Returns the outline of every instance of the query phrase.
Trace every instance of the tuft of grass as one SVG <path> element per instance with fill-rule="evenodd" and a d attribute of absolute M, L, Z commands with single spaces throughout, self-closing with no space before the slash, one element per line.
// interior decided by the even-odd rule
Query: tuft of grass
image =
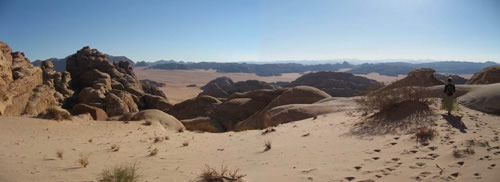
<path fill-rule="evenodd" d="M 189 142 L 187 141 L 185 141 L 181 144 L 185 147 L 189 145 Z"/>
<path fill-rule="evenodd" d="M 105 170 L 100 174 L 100 177 L 99 182 L 137 182 L 140 176 L 138 174 L 138 168 L 136 164 L 137 163 L 132 164 L 117 166 L 111 169 Z"/>
<path fill-rule="evenodd" d="M 230 181 L 234 182 L 238 181 L 242 181 L 242 178 L 246 176 L 246 174 L 240 174 L 240 170 L 237 168 L 233 170 L 230 170 L 223 164 L 222 163 L 220 171 L 215 168 L 208 165 L 204 166 L 206 167 L 202 173 L 199 177 L 200 178 L 200 182 L 215 182 Z"/>
<path fill-rule="evenodd" d="M 264 145 L 265 147 L 264 152 L 269 151 L 270 150 L 272 146 L 271 145 L 271 141 L 265 141 Z"/>
<path fill-rule="evenodd" d="M 61 108 L 55 107 L 48 107 L 43 113 L 39 114 L 39 117 L 46 119 L 51 119 L 59 121 L 66 120 L 72 120 L 72 118 L 71 114 L 67 111 Z"/>
<path fill-rule="evenodd" d="M 116 144 L 112 144 L 114 145 L 111 145 L 111 150 L 112 152 L 116 152 L 120 150 L 120 146 Z"/>
<path fill-rule="evenodd" d="M 484 140 L 468 139 L 470 140 L 466 140 L 466 144 L 469 146 L 477 146 L 491 148 L 491 146 L 490 146 L 488 141 Z"/>
<path fill-rule="evenodd" d="M 438 133 L 434 128 L 425 127 L 423 128 L 419 128 L 415 134 L 417 142 L 419 142 L 423 143 L 428 141 L 433 140 Z"/>
<path fill-rule="evenodd" d="M 180 133 L 184 132 L 184 128 L 179 128 L 178 131 L 178 133 Z"/>
<path fill-rule="evenodd" d="M 85 168 L 87 167 L 89 163 L 89 159 L 90 155 L 89 153 L 87 154 L 80 153 L 80 157 L 77 162 L 82 166 Z"/>
<path fill-rule="evenodd" d="M 153 148 L 155 149 L 151 150 L 149 156 L 153 156 L 157 155 L 158 151 L 158 149 L 157 148 Z"/>
<path fill-rule="evenodd" d="M 64 151 L 60 149 L 61 150 L 57 150 L 56 153 L 57 158 L 61 159 L 62 161 L 63 157 Z"/>
<path fill-rule="evenodd" d="M 453 156 L 456 158 L 460 158 L 464 157 L 468 155 L 472 155 L 475 154 L 475 150 L 470 147 L 466 147 L 468 148 L 462 149 L 455 148 L 453 151 Z"/>
<path fill-rule="evenodd" d="M 158 136 L 157 136 L 155 137 L 154 138 L 153 144 L 154 143 L 158 143 L 163 141 L 163 138 Z"/>

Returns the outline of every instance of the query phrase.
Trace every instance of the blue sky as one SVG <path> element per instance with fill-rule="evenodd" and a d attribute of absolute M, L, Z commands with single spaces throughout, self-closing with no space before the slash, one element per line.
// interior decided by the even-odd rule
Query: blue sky
<path fill-rule="evenodd" d="M 500 1 L 496 0 L 315 0 L 181 0 L 177 1 L 131 0 L 90 0 L 86 1 L 68 0 L 27 1 L 23 0 L 0 0 L 0 41 L 6 42 L 15 50 L 23 51 L 32 60 L 66 56 L 87 45 L 109 54 L 126 56 L 136 61 L 144 60 L 149 61 L 168 59 L 191 61 L 266 61 L 289 60 L 319 60 L 353 58 L 358 59 L 423 59 L 477 61 L 493 61 L 500 62 Z"/>

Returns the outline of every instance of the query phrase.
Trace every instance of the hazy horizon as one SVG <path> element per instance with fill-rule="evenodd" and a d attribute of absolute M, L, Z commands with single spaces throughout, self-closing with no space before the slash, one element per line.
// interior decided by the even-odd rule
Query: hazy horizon
<path fill-rule="evenodd" d="M 189 1 L 72 1 L 55 0 L 43 1 L 21 1 L 2 0 L 0 4 L 0 16 L 4 17 L 3 26 L 0 30 L 0 40 L 10 45 L 13 50 L 25 52 L 27 57 L 32 60 L 54 58 L 63 58 L 88 45 L 110 55 L 127 57 L 135 61 L 174 60 L 192 62 L 256 62 L 348 60 L 412 60 L 416 62 L 428 60 L 445 61 L 500 62 L 500 1 L 490 0 L 478 1 L 454 0 L 435 1 L 429 0 L 415 1 L 377 0 L 373 1 L 347 0 L 332 1 L 324 0 L 308 1 L 292 0 L 262 1 L 235 1 L 225 0 L 203 1 L 199 0 Z"/>

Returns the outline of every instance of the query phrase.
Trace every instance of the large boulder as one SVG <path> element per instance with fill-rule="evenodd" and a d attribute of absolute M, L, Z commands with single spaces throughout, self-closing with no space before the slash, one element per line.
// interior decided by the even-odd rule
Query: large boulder
<path fill-rule="evenodd" d="M 75 104 L 77 105 L 73 106 L 71 113 L 74 115 L 77 115 L 86 113 L 90 113 L 92 116 L 94 120 L 104 121 L 107 120 L 108 117 L 106 113 L 103 109 L 96 107 L 84 104 Z"/>
<path fill-rule="evenodd" d="M 234 83 L 230 78 L 226 77 L 220 77 L 211 81 L 201 88 L 203 91 L 198 96 L 206 95 L 215 97 L 220 98 L 224 98 L 228 97 L 234 93 L 239 93 L 256 90 L 261 89 L 269 89 L 273 90 L 279 88 L 272 85 L 261 81 L 253 80 L 242 81 Z"/>
<path fill-rule="evenodd" d="M 107 93 L 106 97 L 105 98 L 105 108 L 107 115 L 111 117 L 114 116 L 123 115 L 121 114 L 126 113 L 130 112 L 128 105 L 119 97 L 116 95 L 112 93 Z"/>
<path fill-rule="evenodd" d="M 420 68 L 418 69 L 412 70 L 412 71 L 408 73 L 408 76 L 391 84 L 384 87 L 378 90 L 379 91 L 389 90 L 391 89 L 405 87 L 412 86 L 427 87 L 437 85 L 442 85 L 445 83 L 434 76 L 435 70 L 428 68 Z"/>
<path fill-rule="evenodd" d="M 159 124 L 165 128 L 165 129 L 175 131 L 180 131 L 185 129 L 184 125 L 178 120 L 174 117 L 162 111 L 155 109 L 147 109 L 149 110 L 144 110 L 137 113 L 132 116 L 130 120 L 137 121 L 138 121 L 142 120 L 152 122 L 150 123 L 155 123 Z"/>
<path fill-rule="evenodd" d="M 226 101 L 221 104 L 210 114 L 210 118 L 221 124 L 226 131 L 234 130 L 234 128 L 239 122 L 244 120 L 258 111 L 266 107 L 267 103 L 258 100 L 254 100 L 249 98 L 237 98 Z"/>
<path fill-rule="evenodd" d="M 208 117 L 197 117 L 195 118 L 194 118 L 182 120 L 181 121 L 186 128 L 187 130 L 194 131 L 201 131 L 214 133 L 223 132 L 224 130 L 222 126 L 217 122 L 213 120 Z"/>
<path fill-rule="evenodd" d="M 150 80 L 140 80 L 140 82 L 145 93 L 149 93 L 148 94 L 160 96 L 166 98 L 166 96 L 162 90 L 158 88 L 158 85 L 162 85 L 158 83 Z"/>
<path fill-rule="evenodd" d="M 339 72 L 316 72 L 306 74 L 298 78 L 286 86 L 293 87 L 303 85 L 317 88 L 333 96 L 338 97 L 350 97 L 358 95 L 362 92 L 367 90 L 379 84 L 377 81 L 369 79 L 364 77 L 356 76 L 351 73 Z"/>
<path fill-rule="evenodd" d="M 311 87 L 307 86 L 297 86 L 299 87 L 289 88 L 285 90 L 285 91 L 275 98 L 264 108 L 260 110 L 244 120 L 238 123 L 234 126 L 233 130 L 239 131 L 253 129 L 262 129 L 273 125 L 276 123 L 270 123 L 272 115 L 268 112 L 275 107 L 292 104 L 311 104 L 319 101 L 325 99 L 331 98 L 331 96 L 324 92 L 316 88 Z"/>
<path fill-rule="evenodd" d="M 61 101 L 63 96 L 55 91 L 54 89 L 47 85 L 43 84 L 42 85 L 38 85 L 33 91 L 24 110 L 23 114 L 33 115 L 37 115 L 44 112 L 49 108 L 61 105 Z"/>
<path fill-rule="evenodd" d="M 207 117 L 218 105 L 222 103 L 222 102 L 215 98 L 210 96 L 199 96 L 201 97 L 192 98 L 177 104 L 168 110 L 168 113 L 173 116 L 180 120 L 189 119 L 191 119 L 197 117 Z"/>
<path fill-rule="evenodd" d="M 157 109 L 166 112 L 174 105 L 170 103 L 168 99 L 160 96 L 148 94 L 145 94 L 143 97 L 145 105 L 146 105 L 146 109 Z"/>
<path fill-rule="evenodd" d="M 500 65 L 495 65 L 497 66 L 490 66 L 485 68 L 479 72 L 475 73 L 467 82 L 467 84 L 487 84 L 500 83 Z"/>

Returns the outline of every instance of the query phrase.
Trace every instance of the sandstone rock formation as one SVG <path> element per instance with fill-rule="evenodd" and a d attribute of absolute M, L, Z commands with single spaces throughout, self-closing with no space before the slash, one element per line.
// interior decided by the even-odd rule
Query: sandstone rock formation
<path fill-rule="evenodd" d="M 490 66 L 485 68 L 479 72 L 475 73 L 467 82 L 467 84 L 487 84 L 500 83 L 500 65 L 496 65 L 498 66 Z"/>
<path fill-rule="evenodd" d="M 391 89 L 410 86 L 414 86 L 427 87 L 437 85 L 444 85 L 444 82 L 441 81 L 434 77 L 435 70 L 428 68 L 421 68 L 413 70 L 412 71 L 408 73 L 408 76 L 391 84 L 379 89 L 379 91 L 389 90 Z"/>
<path fill-rule="evenodd" d="M 89 113 L 91 114 L 94 120 L 98 120 L 103 121 L 107 120 L 108 116 L 104 110 L 97 107 L 92 106 L 84 104 L 76 104 L 72 109 L 72 114 L 74 115 L 78 115 L 82 114 Z"/>
<path fill-rule="evenodd" d="M 220 77 L 211 81 L 201 88 L 203 92 L 198 95 L 200 96 L 205 95 L 212 96 L 218 98 L 225 98 L 229 96 L 234 93 L 240 93 L 254 90 L 263 89 L 271 89 L 273 90 L 279 88 L 267 83 L 255 80 L 250 80 L 238 82 L 234 83 L 230 78 L 226 77 Z"/>
<path fill-rule="evenodd" d="M 146 83 L 141 83 L 134 74 L 131 63 L 127 61 L 112 62 L 102 53 L 95 49 L 91 49 L 88 46 L 83 48 L 67 58 L 66 69 L 71 74 L 72 82 L 72 87 L 78 96 L 73 99 L 74 103 L 70 104 L 70 106 L 78 104 L 85 104 L 102 109 L 110 116 L 115 116 L 130 112 L 137 112 L 143 109 L 159 109 L 165 112 L 172 106 L 167 99 L 163 92 L 153 85 Z"/>
<path fill-rule="evenodd" d="M 217 122 L 213 120 L 208 117 L 197 117 L 195 118 L 194 118 L 182 120 L 181 121 L 186 128 L 187 130 L 196 131 L 212 132 L 213 133 L 223 132 L 224 130 L 222 126 Z"/>
<path fill-rule="evenodd" d="M 169 109 L 167 113 L 175 117 L 180 120 L 190 119 L 198 117 L 205 117 L 209 116 L 218 105 L 222 103 L 222 102 L 215 98 L 210 96 L 202 96 L 194 98 L 182 102 L 175 105 L 171 108 Z"/>
<path fill-rule="evenodd" d="M 166 95 L 157 87 L 160 87 L 165 84 L 158 83 L 150 80 L 140 80 L 141 85 L 145 93 L 147 93 L 153 95 L 160 96 L 166 98 Z"/>
<path fill-rule="evenodd" d="M 358 95 L 362 92 L 367 90 L 379 84 L 377 81 L 362 77 L 358 76 L 354 76 L 352 73 L 338 72 L 317 72 L 306 74 L 298 78 L 286 86 L 293 87 L 303 85 L 317 88 L 327 93 L 332 96 L 337 97 L 350 97 Z"/>

